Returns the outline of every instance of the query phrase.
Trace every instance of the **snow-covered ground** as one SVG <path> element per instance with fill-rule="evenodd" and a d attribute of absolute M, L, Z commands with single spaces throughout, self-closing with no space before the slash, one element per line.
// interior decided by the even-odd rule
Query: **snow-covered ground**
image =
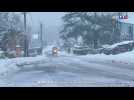
<path fill-rule="evenodd" d="M 92 60 L 91 59 L 95 61 L 101 61 L 105 62 L 109 61 L 122 63 L 125 64 L 133 64 L 134 66 L 134 50 L 132 51 L 123 53 L 115 55 L 111 55 L 113 54 L 109 55 L 101 54 L 92 55 L 80 56 L 83 58 L 88 59 Z"/>
<path fill-rule="evenodd" d="M 1 82 L 0 86 L 52 86 L 129 86 L 134 86 L 134 49 L 133 51 L 120 54 L 116 55 L 107 55 L 101 54 L 81 56 L 77 56 L 69 54 L 60 51 L 60 53 L 57 57 L 47 56 L 43 55 L 43 56 L 19 58 L 10 59 L 6 59 L 0 60 L 0 77 L 1 75 L 0 82 Z M 48 70 L 49 69 L 52 71 L 48 72 Z M 26 70 L 29 69 L 31 70 Z"/>
<path fill-rule="evenodd" d="M 24 57 L 20 58 L 6 59 L 1 59 L 0 62 L 0 75 L 6 75 L 17 71 L 21 69 L 16 65 L 30 64 L 38 62 L 45 59 L 47 57 L 43 56 L 38 56 L 36 57 Z"/>

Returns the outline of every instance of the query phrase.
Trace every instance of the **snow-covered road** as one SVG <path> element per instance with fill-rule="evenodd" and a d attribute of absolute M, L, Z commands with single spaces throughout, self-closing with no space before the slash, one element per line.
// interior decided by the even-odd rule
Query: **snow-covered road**
<path fill-rule="evenodd" d="M 130 63 L 131 64 L 122 64 L 119 62 L 108 61 L 106 62 L 99 60 L 101 61 L 94 59 L 87 59 L 87 57 L 75 56 L 60 56 L 56 57 L 47 57 L 47 60 L 43 60 L 37 63 L 31 64 L 25 64 L 20 66 L 21 68 L 20 70 L 11 75 L 8 75 L 0 79 L 0 86 L 47 86 L 94 86 L 134 86 L 134 65 Z"/>

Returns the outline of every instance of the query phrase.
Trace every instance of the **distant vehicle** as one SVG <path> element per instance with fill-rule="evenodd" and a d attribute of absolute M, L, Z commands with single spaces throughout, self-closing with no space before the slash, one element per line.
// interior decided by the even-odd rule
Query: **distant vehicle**
<path fill-rule="evenodd" d="M 134 41 L 122 41 L 124 42 L 117 43 L 108 47 L 104 48 L 103 47 L 100 51 L 100 53 L 103 53 L 107 55 L 113 54 L 113 55 L 125 52 L 130 51 L 132 51 L 134 48 Z"/>
<path fill-rule="evenodd" d="M 35 57 L 36 56 L 41 54 L 41 48 L 39 47 L 35 47 L 37 48 L 30 48 L 29 51 L 29 56 Z"/>
<path fill-rule="evenodd" d="M 58 55 L 58 48 L 57 47 L 53 47 L 52 50 L 52 55 L 55 55 L 53 56 Z"/>
<path fill-rule="evenodd" d="M 38 55 L 36 50 L 34 50 L 30 52 L 29 55 L 29 56 L 34 57 Z"/>

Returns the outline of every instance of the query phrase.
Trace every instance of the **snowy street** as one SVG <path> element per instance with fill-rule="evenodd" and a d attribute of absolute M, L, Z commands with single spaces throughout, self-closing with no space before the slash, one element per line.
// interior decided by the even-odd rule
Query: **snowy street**
<path fill-rule="evenodd" d="M 125 86 L 129 87 L 134 86 L 134 12 L 0 12 L 0 87 L 104 87 L 120 87 Z"/>
<path fill-rule="evenodd" d="M 61 55 L 57 57 L 45 57 L 39 61 L 29 64 L 26 63 L 18 65 L 19 69 L 20 70 L 15 71 L 14 73 L 5 75 L 5 76 L 0 78 L 0 86 L 44 86 L 42 87 L 50 86 L 54 86 L 58 87 L 63 86 L 109 86 L 134 86 L 134 67 L 132 63 L 126 63 L 116 62 L 111 60 L 107 60 L 95 57 L 95 58 L 88 56 L 89 57 L 83 56 L 69 56 Z"/>

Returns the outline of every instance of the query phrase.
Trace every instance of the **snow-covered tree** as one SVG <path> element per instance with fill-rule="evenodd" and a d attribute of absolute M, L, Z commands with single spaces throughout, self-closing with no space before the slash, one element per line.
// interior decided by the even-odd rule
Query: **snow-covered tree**
<path fill-rule="evenodd" d="M 81 36 L 82 36 L 83 40 L 84 43 L 88 45 L 93 44 L 94 48 L 97 48 L 99 42 L 103 44 L 111 43 L 111 44 L 120 40 L 120 32 L 118 28 L 116 26 L 116 22 L 117 21 L 112 19 L 114 15 L 117 15 L 117 13 L 110 13 L 92 12 L 69 12 L 68 14 L 67 12 L 63 18 L 63 22 L 64 22 L 63 26 L 63 30 L 61 32 L 61 38 L 67 40 L 70 38 L 74 38 L 77 42 L 78 37 Z M 114 21 L 115 21 L 115 23 L 113 23 Z M 102 37 L 104 36 L 105 38 Z"/>
<path fill-rule="evenodd" d="M 1 46 L 3 50 L 6 50 L 7 49 L 7 45 L 11 44 L 9 43 L 16 45 L 18 42 L 18 45 L 20 41 L 18 40 L 22 40 L 23 37 L 21 33 L 23 32 L 23 26 L 19 15 L 15 13 L 11 12 L 0 12 L 0 33 L 1 39 L 0 43 L 1 41 Z M 23 44 L 22 42 L 21 44 Z"/>

